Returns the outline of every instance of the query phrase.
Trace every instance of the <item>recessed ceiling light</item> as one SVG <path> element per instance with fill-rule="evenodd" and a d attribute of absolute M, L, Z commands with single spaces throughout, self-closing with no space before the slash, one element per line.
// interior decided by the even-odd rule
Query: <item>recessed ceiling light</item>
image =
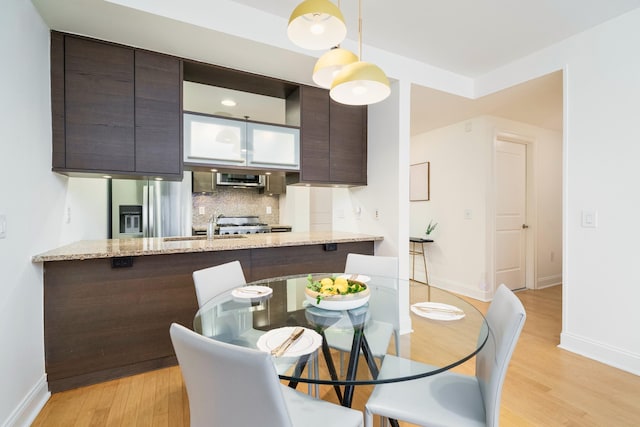
<path fill-rule="evenodd" d="M 231 99 L 223 99 L 221 102 L 222 105 L 230 107 L 233 107 L 237 105 L 235 101 Z"/>

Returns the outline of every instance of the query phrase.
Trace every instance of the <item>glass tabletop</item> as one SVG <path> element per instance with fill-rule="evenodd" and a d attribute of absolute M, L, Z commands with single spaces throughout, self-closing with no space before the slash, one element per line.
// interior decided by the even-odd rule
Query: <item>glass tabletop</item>
<path fill-rule="evenodd" d="M 435 374 L 454 367 L 473 357 L 487 340 L 488 330 L 484 317 L 474 306 L 451 293 L 421 284 L 413 284 L 408 280 L 387 277 L 349 276 L 339 273 L 318 273 L 310 275 L 278 277 L 253 282 L 217 295 L 200 308 L 194 319 L 194 330 L 213 339 L 270 352 L 280 378 L 296 384 L 300 382 L 317 384 L 350 385 L 403 381 Z M 306 285 L 327 278 L 335 279 L 343 276 L 351 286 L 356 282 L 366 290 L 342 296 L 318 296 Z M 290 338 L 296 327 L 303 327 L 301 335 L 283 351 L 278 352 L 278 347 Z M 396 355 L 393 330 L 411 324 L 411 331 L 401 331 L 399 346 L 400 354 Z M 334 285 L 339 285 L 345 281 L 338 280 Z M 414 302 L 410 307 L 409 294 Z M 379 370 L 384 359 L 384 369 Z"/>

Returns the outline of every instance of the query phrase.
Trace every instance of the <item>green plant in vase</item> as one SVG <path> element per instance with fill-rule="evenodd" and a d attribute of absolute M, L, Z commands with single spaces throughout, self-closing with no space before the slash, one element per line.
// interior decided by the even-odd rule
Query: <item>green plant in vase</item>
<path fill-rule="evenodd" d="M 432 221 L 430 221 L 426 229 L 426 235 L 428 236 L 434 231 L 438 224 L 437 222 L 435 223 Z"/>

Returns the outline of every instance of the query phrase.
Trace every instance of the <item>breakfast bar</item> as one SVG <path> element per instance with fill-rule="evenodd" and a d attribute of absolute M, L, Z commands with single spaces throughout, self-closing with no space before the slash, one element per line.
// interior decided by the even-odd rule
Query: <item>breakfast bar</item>
<path fill-rule="evenodd" d="M 342 271 L 348 253 L 374 254 L 374 242 L 382 240 L 381 236 L 339 232 L 295 232 L 289 233 L 260 234 L 231 238 L 215 238 L 211 240 L 196 237 L 124 239 L 81 241 L 34 256 L 32 262 L 44 262 L 44 323 L 46 371 L 50 390 L 55 392 L 177 364 L 168 333 L 171 322 L 190 325 L 198 308 L 192 277 L 193 271 L 235 260 L 240 261 L 247 281 L 292 274 L 303 274 L 314 271 Z"/>

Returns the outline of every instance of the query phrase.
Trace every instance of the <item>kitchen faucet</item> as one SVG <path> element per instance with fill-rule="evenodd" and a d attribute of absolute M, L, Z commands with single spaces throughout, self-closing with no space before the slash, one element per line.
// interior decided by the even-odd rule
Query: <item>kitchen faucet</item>
<path fill-rule="evenodd" d="M 217 223 L 217 218 L 218 218 L 223 215 L 218 216 L 217 217 L 215 213 L 209 218 L 207 229 L 207 239 L 210 240 L 214 239 L 214 236 Z"/>

